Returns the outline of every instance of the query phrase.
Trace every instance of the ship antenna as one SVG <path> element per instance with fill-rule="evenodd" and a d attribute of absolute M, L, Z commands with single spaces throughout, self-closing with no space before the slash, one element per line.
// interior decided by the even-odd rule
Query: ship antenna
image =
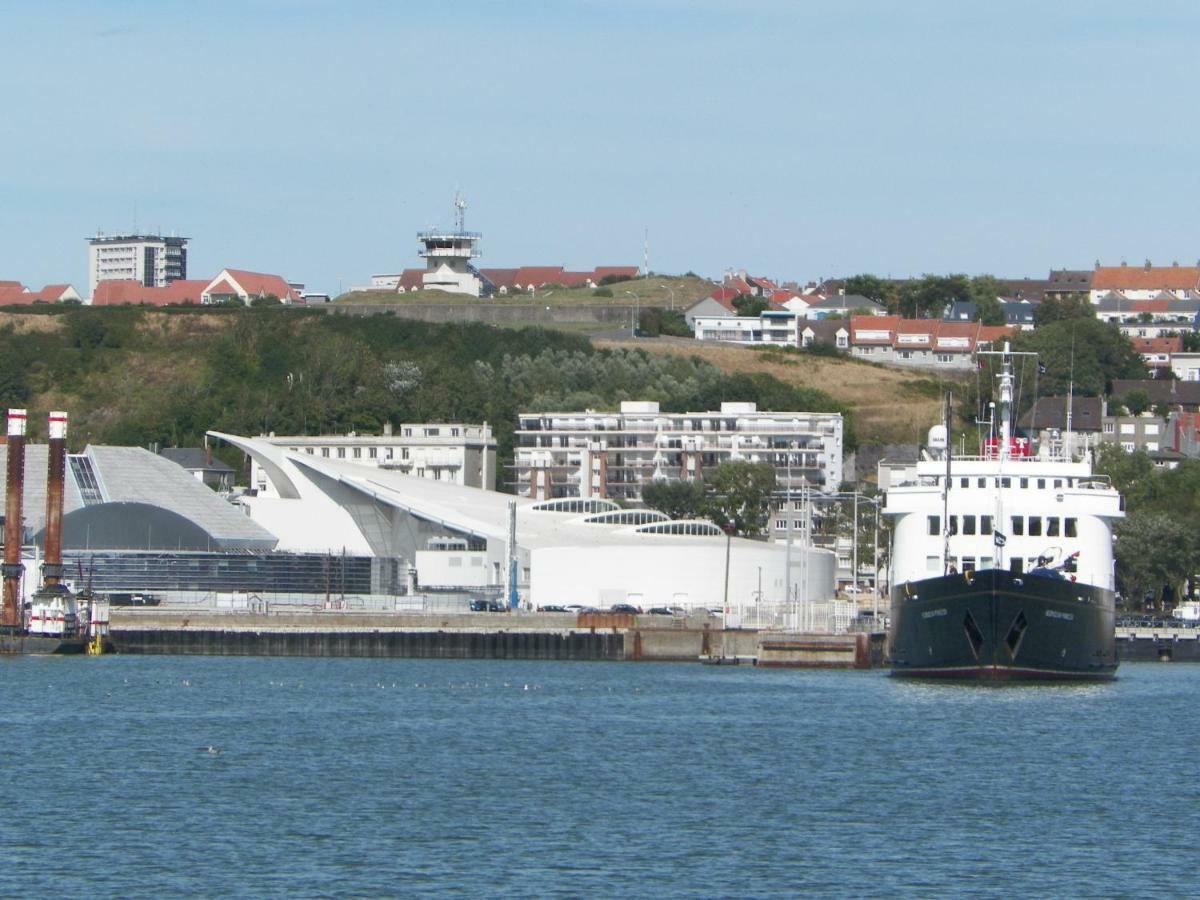
<path fill-rule="evenodd" d="M 949 495 L 951 484 L 951 468 L 953 443 L 950 430 L 951 423 L 952 393 L 947 391 L 945 399 L 944 420 L 944 426 L 946 430 L 946 448 L 945 452 L 946 466 L 943 495 L 943 515 L 942 520 L 943 542 L 943 574 L 949 574 L 950 562 L 950 531 L 949 508 Z"/>
<path fill-rule="evenodd" d="M 1068 403 L 1067 407 L 1066 424 L 1067 433 L 1066 438 L 1066 454 L 1067 462 L 1073 462 L 1073 442 L 1072 438 L 1073 424 L 1073 377 L 1075 334 L 1075 326 L 1073 322 L 1072 329 L 1069 375 Z"/>

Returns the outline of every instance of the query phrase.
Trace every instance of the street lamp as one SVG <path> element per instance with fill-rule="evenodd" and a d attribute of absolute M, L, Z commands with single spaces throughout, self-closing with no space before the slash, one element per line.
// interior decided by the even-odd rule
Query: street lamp
<path fill-rule="evenodd" d="M 793 441 L 788 444 L 785 466 L 785 472 L 784 511 L 786 515 L 785 576 L 785 601 L 790 605 L 792 601 L 791 568 L 793 513 L 791 506 L 791 461 L 792 453 L 797 443 Z"/>
<path fill-rule="evenodd" d="M 672 288 L 666 284 L 658 285 L 665 289 L 669 294 L 670 300 L 669 307 L 673 312 L 674 306 L 674 292 Z"/>
<path fill-rule="evenodd" d="M 639 319 L 639 313 L 640 299 L 637 293 L 632 291 L 624 291 L 625 294 L 633 297 L 635 302 L 633 322 L 631 332 L 633 338 L 637 338 L 637 334 Z"/>

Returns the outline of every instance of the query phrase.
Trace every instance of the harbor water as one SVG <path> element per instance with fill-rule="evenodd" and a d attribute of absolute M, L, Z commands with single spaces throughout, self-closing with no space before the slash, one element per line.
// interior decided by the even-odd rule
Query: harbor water
<path fill-rule="evenodd" d="M 168 895 L 317 896 L 452 894 L 462 896 L 1069 896 L 1194 895 L 1200 888 L 1196 863 L 1200 722 L 1195 714 L 1200 668 L 1176 664 L 1127 664 L 1109 685 L 985 687 L 902 683 L 879 672 L 762 670 L 673 664 L 112 656 L 97 658 L 0 658 L 0 720 L 6 785 L 0 795 L 0 895 L 86 895 L 144 897 Z"/>

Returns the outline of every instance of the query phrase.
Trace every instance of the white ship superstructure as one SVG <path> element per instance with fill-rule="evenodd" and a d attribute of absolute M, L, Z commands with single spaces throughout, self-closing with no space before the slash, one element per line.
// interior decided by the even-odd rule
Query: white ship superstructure
<path fill-rule="evenodd" d="M 1034 453 L 1027 439 L 1013 436 L 1013 354 L 1007 342 L 1001 352 L 978 354 L 1000 356 L 998 419 L 991 423 L 999 429 L 985 441 L 980 455 L 954 457 L 945 426 L 931 428 L 928 457 L 917 464 L 914 482 L 896 484 L 888 491 L 885 513 L 895 517 L 892 585 L 958 572 L 1003 568 L 1016 576 L 1036 568 L 1056 567 L 1083 583 L 1113 591 L 1112 522 L 1124 516 L 1122 499 L 1104 476 L 1093 475 L 1090 451 L 1075 461 L 1068 444 L 1043 445 Z"/>
<path fill-rule="evenodd" d="M 1124 516 L 1120 497 L 1105 479 L 1093 475 L 1089 461 L 1075 462 L 1046 455 L 995 459 L 978 456 L 954 458 L 951 463 L 949 512 L 945 504 L 946 462 L 935 458 L 918 463 L 915 481 L 890 488 L 884 513 L 895 517 L 892 585 L 939 576 L 950 570 L 964 572 L 1001 567 L 1017 574 L 1036 568 L 1040 559 L 1058 565 L 1073 559 L 1074 576 L 1078 581 L 1113 590 L 1112 522 Z"/>

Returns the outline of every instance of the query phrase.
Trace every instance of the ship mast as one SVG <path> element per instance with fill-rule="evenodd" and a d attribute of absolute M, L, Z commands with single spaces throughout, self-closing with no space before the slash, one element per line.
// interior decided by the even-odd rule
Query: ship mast
<path fill-rule="evenodd" d="M 1013 390 L 1012 356 L 1009 343 L 1005 342 L 1001 358 L 1002 363 L 1000 373 L 998 377 L 1000 390 L 1000 407 L 999 411 L 1000 429 L 999 458 L 1002 462 L 1010 456 L 1010 443 L 1012 435 L 1012 412 Z"/>
<path fill-rule="evenodd" d="M 952 478 L 951 467 L 953 442 L 950 431 L 952 407 L 952 392 L 947 392 L 945 396 L 944 425 L 946 432 L 946 444 L 945 457 L 946 467 L 944 480 L 942 528 L 943 538 L 943 574 L 949 574 L 950 566 L 950 533 L 949 500 Z"/>

